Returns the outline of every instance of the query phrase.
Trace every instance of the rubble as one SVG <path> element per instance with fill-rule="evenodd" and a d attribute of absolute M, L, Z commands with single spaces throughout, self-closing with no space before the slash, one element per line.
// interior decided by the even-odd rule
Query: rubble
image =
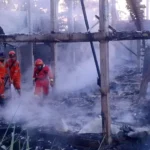
<path fill-rule="evenodd" d="M 88 149 L 93 150 L 98 149 L 102 140 L 102 135 L 99 134 L 102 132 L 101 125 L 101 111 L 100 94 L 99 87 L 95 85 L 94 90 L 90 90 L 86 88 L 80 91 L 69 93 L 65 93 L 62 95 L 54 95 L 55 99 L 45 104 L 50 106 L 54 109 L 59 111 L 60 116 L 57 118 L 61 119 L 62 125 L 64 130 L 58 132 L 55 127 L 55 123 L 49 126 L 49 128 L 44 126 L 33 128 L 28 128 L 30 139 L 30 144 L 34 150 L 54 149 L 55 150 L 59 149 L 70 150 L 76 150 Z M 110 104 L 112 123 L 113 144 L 108 147 L 102 145 L 101 149 L 105 150 L 109 150 L 136 149 L 139 145 L 144 147 L 149 137 L 150 132 L 149 125 L 149 108 L 148 101 L 143 105 L 134 106 L 132 103 L 134 99 L 138 94 L 139 89 L 137 85 L 140 78 L 140 73 L 136 71 L 135 67 L 123 67 L 117 76 L 116 74 L 114 78 L 110 83 L 111 87 L 110 92 Z M 20 130 L 16 131 L 18 136 L 19 135 L 22 142 L 26 139 L 26 135 L 25 131 L 21 135 L 20 133 L 27 123 L 28 124 L 27 120 L 21 123 Z M 3 120 L 0 124 L 0 134 L 4 135 L 3 134 L 6 129 L 7 125 Z M 9 147 L 10 141 L 3 146 Z M 9 133 L 10 134 L 12 132 L 12 128 Z M 39 107 L 43 107 L 42 105 Z M 1 132 L 3 128 L 3 132 Z M 7 138 L 9 138 L 8 134 Z"/>

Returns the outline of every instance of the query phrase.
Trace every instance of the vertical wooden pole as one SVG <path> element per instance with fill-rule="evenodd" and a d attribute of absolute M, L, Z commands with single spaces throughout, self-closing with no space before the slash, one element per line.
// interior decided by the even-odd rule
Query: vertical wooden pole
<path fill-rule="evenodd" d="M 73 32 L 74 26 L 73 25 L 74 21 L 73 16 L 73 0 L 68 0 L 68 26 L 69 32 Z"/>
<path fill-rule="evenodd" d="M 148 21 L 149 18 L 149 0 L 146 0 L 146 17 Z"/>
<path fill-rule="evenodd" d="M 27 15 L 28 29 L 29 34 L 31 34 L 31 13 L 30 0 L 28 0 L 27 3 L 28 4 Z"/>
<path fill-rule="evenodd" d="M 138 40 L 137 43 L 137 64 L 138 70 L 140 73 L 141 69 L 141 40 Z"/>
<path fill-rule="evenodd" d="M 20 70 L 21 68 L 21 59 L 22 61 L 21 56 L 20 48 L 17 47 L 16 51 L 17 57 L 17 59 L 20 63 Z"/>
<path fill-rule="evenodd" d="M 57 30 L 57 20 L 58 6 L 58 0 L 50 0 L 50 30 L 56 32 Z M 52 68 L 55 80 L 56 81 L 57 72 L 56 69 L 57 55 L 57 50 L 56 43 L 51 43 L 51 49 L 53 56 L 50 58 L 52 58 L 51 63 Z M 56 87 L 56 84 L 55 85 Z"/>
<path fill-rule="evenodd" d="M 74 8 L 73 9 L 74 1 L 73 0 L 69 0 L 67 1 L 68 7 L 68 32 L 72 32 L 70 33 L 74 32 L 74 18 L 73 16 L 74 12 L 73 14 Z M 72 64 L 71 67 L 74 68 L 76 64 L 75 62 L 76 50 L 70 51 L 71 50 L 67 51 L 67 56 L 70 58 L 68 58 L 71 64 Z"/>
<path fill-rule="evenodd" d="M 116 23 L 118 20 L 116 13 L 116 0 L 112 0 L 110 1 L 111 5 L 111 23 L 112 27 L 116 28 L 115 27 Z"/>
<path fill-rule="evenodd" d="M 27 1 L 28 7 L 27 12 L 28 26 L 28 31 L 30 35 L 32 33 L 32 29 L 31 26 L 32 28 L 31 23 L 31 0 L 29 0 Z M 33 48 L 33 43 L 28 43 L 29 45 L 29 50 L 30 48 L 29 52 L 30 54 L 29 63 L 31 64 L 31 68 L 30 69 L 32 70 L 31 75 L 32 78 L 32 74 L 34 66 L 34 61 Z"/>
<path fill-rule="evenodd" d="M 102 92 L 101 97 L 102 121 L 102 127 L 104 136 L 106 136 L 106 141 L 109 145 L 111 142 L 111 121 L 110 116 L 109 99 L 109 45 L 108 41 L 103 41 L 101 42 L 100 43 L 100 60 L 101 78 L 101 88 Z M 100 11 L 99 9 L 100 21 L 100 31 L 103 36 L 105 36 L 107 34 L 108 28 L 108 0 L 99 0 L 99 5 Z"/>

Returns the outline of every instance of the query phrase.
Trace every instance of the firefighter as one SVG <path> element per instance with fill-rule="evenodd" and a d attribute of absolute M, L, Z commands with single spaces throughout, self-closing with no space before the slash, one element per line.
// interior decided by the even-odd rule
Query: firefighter
<path fill-rule="evenodd" d="M 41 96 L 41 93 L 44 97 L 47 96 L 49 94 L 49 90 L 50 86 L 53 86 L 53 75 L 50 68 L 46 65 L 44 63 L 41 59 L 37 59 L 35 62 L 35 66 L 33 76 L 33 83 L 35 84 L 35 88 L 34 95 Z"/>
<path fill-rule="evenodd" d="M 9 58 L 6 62 L 6 65 L 7 71 L 10 77 L 10 84 L 13 84 L 15 89 L 16 89 L 19 95 L 21 95 L 21 77 L 20 64 L 18 60 L 17 59 L 15 51 L 13 51 L 13 50 L 9 52 Z"/>
<path fill-rule="evenodd" d="M 0 52 L 0 98 L 3 99 L 4 99 L 5 85 L 5 81 L 7 73 L 5 66 L 5 57 L 3 52 Z"/>

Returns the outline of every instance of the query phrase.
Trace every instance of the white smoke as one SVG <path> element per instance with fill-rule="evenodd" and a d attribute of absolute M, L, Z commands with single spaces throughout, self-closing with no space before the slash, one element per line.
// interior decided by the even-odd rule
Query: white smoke
<path fill-rule="evenodd" d="M 44 102 L 39 100 L 33 96 L 34 89 L 30 88 L 28 84 L 32 78 L 31 73 L 29 69 L 24 77 L 27 77 L 26 84 L 23 83 L 23 89 L 21 98 L 15 98 L 15 92 L 12 87 L 12 93 L 14 96 L 5 107 L 0 109 L 1 113 L 0 116 L 9 122 L 12 121 L 13 114 L 15 114 L 13 122 L 22 123 L 27 127 L 37 127 L 41 126 L 46 127 L 54 127 L 60 131 L 65 131 L 69 130 L 74 131 L 80 131 L 80 133 L 92 132 L 99 133 L 101 132 L 101 120 L 98 118 L 91 120 L 91 118 L 87 116 L 87 110 L 75 106 L 69 107 L 65 104 L 63 105 L 58 102 L 57 103 L 57 99 L 49 99 Z M 87 46 L 82 46 L 82 44 L 78 44 L 80 50 L 78 55 L 82 55 L 85 57 L 80 60 L 76 57 L 77 61 L 79 61 L 75 68 L 71 71 L 69 70 L 70 64 L 65 64 L 64 65 L 62 61 L 58 61 L 57 75 L 56 81 L 57 91 L 62 93 L 65 92 L 72 92 L 79 91 L 87 87 L 93 89 L 98 88 L 97 83 L 97 74 L 95 65 L 90 46 L 85 44 Z M 11 12 L 2 11 L 0 14 L 2 20 L 0 24 L 3 27 L 6 34 L 21 33 L 28 33 L 28 29 L 25 22 L 27 16 L 26 12 Z M 114 68 L 116 64 L 122 64 L 118 58 L 118 54 L 122 59 L 122 55 L 125 58 L 129 56 L 125 51 L 125 49 L 114 44 L 109 44 L 109 50 L 110 58 L 109 56 L 110 75 L 110 79 L 113 79 L 115 75 L 119 73 L 119 70 L 114 72 Z M 50 24 L 46 21 L 50 19 L 48 15 L 44 15 L 42 16 L 34 13 L 31 17 L 31 21 L 33 29 L 38 28 L 40 33 L 43 29 L 41 28 L 44 21 L 47 26 Z M 119 116 L 118 121 L 132 122 L 132 117 L 130 113 L 126 113 L 127 109 L 123 109 L 124 114 L 120 116 L 119 112 L 114 112 L 115 116 Z M 96 104 L 92 111 L 96 113 L 96 114 L 100 114 L 101 108 L 99 99 Z M 69 126 L 69 122 L 75 122 L 79 124 L 79 129 L 73 126 Z M 97 58 L 100 66 L 100 60 L 99 47 L 96 47 Z M 117 105 L 120 109 L 124 108 L 124 103 L 120 102 L 121 103 Z M 89 21 L 90 27 L 94 24 L 91 18 Z M 85 26 L 84 22 L 82 17 L 81 26 Z M 90 18 L 94 17 L 95 14 L 90 13 Z M 92 30 L 93 31 L 98 31 L 98 26 Z M 67 49 L 72 50 L 74 45 L 72 45 Z M 119 53 L 121 50 L 124 52 Z M 40 21 L 42 17 L 43 21 Z M 82 32 L 79 28 L 79 32 Z M 59 49 L 60 52 L 63 49 Z M 46 32 L 44 29 L 44 33 Z"/>
<path fill-rule="evenodd" d="M 60 70 L 61 74 L 62 75 L 58 76 L 57 83 L 57 89 L 58 91 L 69 92 L 77 91 L 93 84 L 95 84 L 96 86 L 97 74 L 96 69 L 93 58 L 91 58 L 86 61 L 78 65 L 73 72 L 67 73 L 69 72 L 65 70 L 68 69 L 64 67 Z"/>
<path fill-rule="evenodd" d="M 47 101 L 43 101 L 42 103 L 40 98 L 40 101 L 37 97 L 35 98 L 34 99 L 33 92 L 34 91 L 28 92 L 23 92 L 21 97 L 19 99 L 15 90 L 11 86 L 12 98 L 7 104 L 6 107 L 2 108 L 1 109 L 2 112 L 0 116 L 4 118 L 7 122 L 16 123 L 24 123 L 22 124 L 26 127 L 45 127 L 49 128 L 51 127 L 55 127 L 56 130 L 60 131 L 64 131 L 63 125 L 62 118 L 61 114 L 55 109 L 55 107 L 48 104 L 47 105 Z"/>
<path fill-rule="evenodd" d="M 95 89 L 97 87 L 97 81 L 98 73 L 97 75 L 96 65 L 94 60 L 93 55 L 91 51 L 91 47 L 88 45 L 86 45 L 86 51 L 83 52 L 85 53 L 79 53 L 84 56 L 83 57 L 82 61 L 76 65 L 76 67 L 71 71 L 67 70 L 70 66 L 70 64 L 64 64 L 63 61 L 65 60 L 59 61 L 58 62 L 58 66 L 59 68 L 57 72 L 57 79 L 56 84 L 58 92 L 71 92 L 78 91 L 87 87 Z M 110 54 L 109 59 L 110 77 L 110 81 L 116 75 L 113 71 L 116 64 L 117 63 L 119 63 L 119 60 L 116 60 L 116 50 L 114 46 L 115 45 L 109 44 L 109 52 Z M 96 44 L 95 49 L 96 55 L 99 67 L 100 70 L 100 54 L 99 45 L 97 46 Z M 81 49 L 81 52 L 84 48 L 81 43 L 80 46 L 81 47 L 77 50 Z M 71 49 L 71 45 L 69 48 L 70 48 L 69 50 Z M 78 56 L 76 59 L 78 60 Z M 62 50 L 60 49 L 59 49 L 60 51 Z"/>
<path fill-rule="evenodd" d="M 27 33 L 27 27 L 25 27 L 25 24 L 26 12 L 21 12 L 17 13 L 19 12 L 7 11 L 3 10 L 3 12 L 1 9 L 0 14 L 0 15 L 2 22 L 1 20 L 0 25 L 4 30 L 5 34 L 23 33 Z"/>

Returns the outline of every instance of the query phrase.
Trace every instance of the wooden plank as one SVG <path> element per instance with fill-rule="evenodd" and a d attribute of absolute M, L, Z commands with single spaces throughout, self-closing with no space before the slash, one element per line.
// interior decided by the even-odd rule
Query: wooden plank
<path fill-rule="evenodd" d="M 44 35 L 40 34 L 28 35 L 23 34 L 7 35 L 0 35 L 0 42 L 5 42 L 3 41 L 10 42 L 59 42 L 57 43 L 62 42 L 88 42 L 89 40 L 87 34 L 88 33 L 56 33 L 54 34 L 42 34 Z M 101 36 L 100 33 L 96 33 L 92 34 L 92 39 L 93 41 L 97 41 L 101 40 Z"/>
<path fill-rule="evenodd" d="M 58 43 L 73 42 L 88 42 L 90 41 L 88 35 L 88 33 L 53 33 L 51 34 L 35 34 L 31 35 L 23 34 L 5 35 L 0 35 L 0 42 L 36 42 L 54 42 Z M 149 39 L 150 39 L 150 31 L 140 31 L 128 32 L 124 31 L 126 32 L 114 32 L 116 33 L 109 32 L 108 35 L 102 36 L 102 33 L 100 32 L 91 33 L 91 37 L 92 41 L 115 41 L 132 40 Z"/>
<path fill-rule="evenodd" d="M 109 145 L 111 142 L 111 125 L 110 116 L 109 99 L 109 45 L 108 41 L 102 41 L 100 44 L 100 61 L 101 79 L 101 90 L 102 92 L 101 97 L 101 101 L 102 123 L 102 127 L 104 136 L 106 136 L 106 141 Z M 108 31 L 107 24 L 108 18 L 107 14 L 108 16 L 107 8 L 108 10 L 108 0 L 100 0 L 99 3 L 100 7 L 99 5 L 100 11 L 99 10 L 100 18 L 100 30 L 103 37 L 105 37 Z"/>

